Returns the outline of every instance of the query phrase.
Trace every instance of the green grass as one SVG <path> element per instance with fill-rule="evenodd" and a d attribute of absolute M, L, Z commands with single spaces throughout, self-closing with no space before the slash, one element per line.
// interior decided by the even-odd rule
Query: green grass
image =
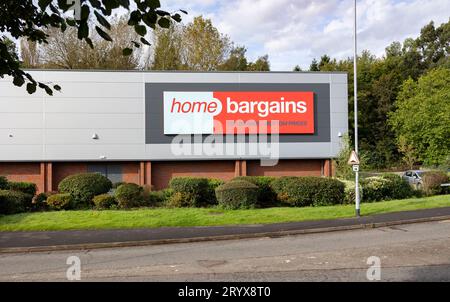
<path fill-rule="evenodd" d="M 216 208 L 179 208 L 175 209 L 159 208 L 151 208 L 131 210 L 113 210 L 97 211 L 93 210 L 71 211 L 25 213 L 13 215 L 0 216 L 0 231 L 63 230 L 86 229 L 146 228 L 193 226 L 203 226 L 249 224 L 262 224 L 311 220 L 345 218 L 354 216 L 354 205 L 341 205 L 340 206 L 293 208 L 282 207 L 276 208 L 244 210 L 224 210 Z M 450 195 L 444 195 L 430 197 L 388 201 L 373 203 L 362 203 L 361 208 L 362 215 L 368 215 L 392 212 L 450 206 Z"/>

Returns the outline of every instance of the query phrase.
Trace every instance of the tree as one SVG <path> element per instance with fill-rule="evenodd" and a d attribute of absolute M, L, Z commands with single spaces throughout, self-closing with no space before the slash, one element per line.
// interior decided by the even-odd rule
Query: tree
<path fill-rule="evenodd" d="M 20 41 L 21 66 L 24 68 L 39 68 L 41 63 L 37 43 L 23 38 Z"/>
<path fill-rule="evenodd" d="M 243 71 L 247 70 L 248 65 L 247 60 L 245 55 L 247 50 L 244 46 L 238 46 L 232 48 L 229 56 L 225 61 L 224 63 L 220 65 L 218 69 L 220 70 L 227 71 Z"/>
<path fill-rule="evenodd" d="M 417 156 L 417 152 L 412 144 L 409 144 L 405 138 L 406 137 L 400 136 L 398 139 L 398 146 L 399 150 L 403 155 L 403 160 L 410 170 L 411 169 L 412 169 L 418 158 Z"/>
<path fill-rule="evenodd" d="M 92 49 L 94 46 L 91 37 L 93 29 L 106 41 L 113 41 L 108 32 L 111 26 L 107 18 L 117 11 L 122 9 L 131 10 L 127 24 L 133 27 L 135 31 L 140 37 L 139 41 L 130 41 L 122 51 L 124 55 L 131 55 L 133 46 L 138 48 L 143 44 L 150 44 L 144 37 L 148 28 L 154 29 L 158 27 L 169 28 L 172 21 L 181 22 L 181 17 L 178 12 L 170 13 L 160 9 L 160 0 L 154 0 L 142 1 L 136 0 L 136 6 L 130 7 L 130 0 L 82 0 L 76 1 L 74 6 L 65 0 L 24 0 L 20 1 L 10 0 L 2 0 L 0 4 L 0 32 L 7 32 L 15 39 L 25 38 L 39 44 L 48 43 L 48 36 L 44 30 L 51 27 L 59 29 L 63 32 L 69 27 L 75 28 L 78 40 L 84 40 Z M 54 91 L 48 85 L 37 81 L 28 73 L 22 70 L 20 64 L 8 50 L 5 40 L 0 38 L 0 77 L 7 75 L 13 77 L 13 85 L 22 86 L 27 83 L 26 88 L 29 93 L 35 93 L 37 86 L 51 95 Z M 75 18 L 67 17 L 67 11 L 74 9 Z M 59 85 L 53 85 L 53 89 L 60 90 Z M 77 2 L 81 5 L 76 7 Z M 180 12 L 187 13 L 181 9 Z"/>
<path fill-rule="evenodd" d="M 398 140 L 402 140 L 402 143 L 412 146 L 417 150 L 418 159 L 422 161 L 427 165 L 437 165 L 445 163 L 446 160 L 450 153 L 450 101 L 450 69 L 443 68 L 439 68 L 431 71 L 419 78 L 417 82 L 411 79 L 407 80 L 403 85 L 396 102 L 396 109 L 389 114 L 389 123 L 392 126 Z"/>
<path fill-rule="evenodd" d="M 231 43 L 228 37 L 220 33 L 212 24 L 211 20 L 199 16 L 194 18 L 193 22 L 189 23 L 184 29 L 183 34 L 183 46 L 181 56 L 183 64 L 188 70 L 207 71 L 217 70 L 220 65 L 224 63 L 231 50 Z"/>
<path fill-rule="evenodd" d="M 126 16 L 119 18 L 114 18 L 111 22 L 110 35 L 113 39 L 111 42 L 103 40 L 99 35 L 94 34 L 91 38 L 94 48 L 90 48 L 88 44 L 84 41 L 77 39 L 77 31 L 73 28 L 69 28 L 63 33 L 55 28 L 51 28 L 45 32 L 49 37 L 48 39 L 49 43 L 41 45 L 39 49 L 39 58 L 38 65 L 45 68 L 82 69 L 120 69 L 125 70 L 138 68 L 139 64 L 139 57 L 137 54 L 128 56 L 123 56 L 122 51 L 122 46 L 131 40 L 135 40 L 139 39 L 139 35 L 135 33 L 134 29 L 128 26 Z M 142 53 L 143 46 L 139 49 Z"/>
<path fill-rule="evenodd" d="M 249 64 L 247 68 L 247 70 L 252 71 L 270 71 L 270 65 L 267 53 L 266 55 L 262 56 L 259 57 L 256 61 Z"/>
<path fill-rule="evenodd" d="M 154 32 L 154 48 L 153 50 L 154 54 L 153 61 L 151 65 L 151 69 L 158 70 L 179 70 L 184 68 L 181 61 L 182 41 L 183 34 L 182 31 L 184 29 L 180 26 L 173 26 L 168 29 L 159 29 Z"/>
<path fill-rule="evenodd" d="M 301 67 L 298 65 L 296 65 L 293 69 L 293 71 L 298 72 L 302 71 Z"/>
<path fill-rule="evenodd" d="M 312 61 L 312 62 L 309 69 L 311 71 L 319 71 L 319 66 L 317 60 L 314 58 Z"/>

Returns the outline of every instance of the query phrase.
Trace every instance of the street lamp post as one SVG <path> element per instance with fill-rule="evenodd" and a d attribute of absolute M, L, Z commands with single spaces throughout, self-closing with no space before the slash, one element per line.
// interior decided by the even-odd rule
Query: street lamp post
<path fill-rule="evenodd" d="M 354 0 L 354 58 L 354 137 L 355 151 L 358 155 L 358 116 L 357 111 L 358 113 L 357 100 L 357 15 L 356 0 Z M 359 217 L 360 215 L 360 208 L 359 175 L 359 171 L 355 171 L 355 208 L 356 216 Z"/>

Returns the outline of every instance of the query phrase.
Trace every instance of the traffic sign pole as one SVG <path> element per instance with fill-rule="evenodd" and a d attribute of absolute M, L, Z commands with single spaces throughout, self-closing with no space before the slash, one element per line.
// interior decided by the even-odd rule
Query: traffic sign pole
<path fill-rule="evenodd" d="M 358 154 L 358 116 L 357 111 L 358 113 L 357 100 L 357 17 L 356 0 L 354 0 L 354 128 L 355 150 L 356 154 Z M 359 175 L 359 171 L 355 171 L 355 206 L 356 216 L 360 218 L 360 208 Z"/>

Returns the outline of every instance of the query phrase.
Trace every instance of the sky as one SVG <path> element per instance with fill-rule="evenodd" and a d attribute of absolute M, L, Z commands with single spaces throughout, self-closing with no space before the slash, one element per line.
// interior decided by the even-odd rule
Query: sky
<path fill-rule="evenodd" d="M 161 0 L 162 8 L 172 12 L 181 9 L 188 11 L 188 15 L 183 15 L 183 22 L 190 22 L 195 16 L 202 15 L 210 19 L 220 32 L 226 34 L 237 44 L 246 46 L 249 59 L 254 60 L 260 56 L 268 53 L 272 71 L 291 71 L 295 65 L 299 65 L 303 70 L 307 70 L 313 58 L 319 58 L 324 54 L 340 59 L 352 56 L 353 50 L 353 0 L 196 0 Z M 357 0 L 358 52 L 368 50 L 379 57 L 383 55 L 385 47 L 394 41 L 402 42 L 405 38 L 418 36 L 421 28 L 432 20 L 438 25 L 448 21 L 450 16 L 450 0 Z"/>

